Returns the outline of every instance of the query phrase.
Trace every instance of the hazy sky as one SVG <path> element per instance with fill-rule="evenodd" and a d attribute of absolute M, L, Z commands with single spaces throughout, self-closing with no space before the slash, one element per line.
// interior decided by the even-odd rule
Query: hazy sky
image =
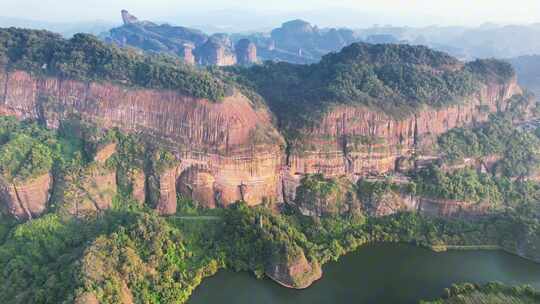
<path fill-rule="evenodd" d="M 333 16 L 325 16 L 319 21 L 325 25 L 364 26 L 370 22 L 378 21 L 394 25 L 424 25 L 435 24 L 476 25 L 487 22 L 510 23 L 525 23 L 540 22 L 540 0 L 375 0 L 371 1 L 361 0 L 261 0 L 254 1 L 240 0 L 106 0 L 0 0 L 0 16 L 33 19 L 46 21 L 63 22 L 85 21 L 94 20 L 119 21 L 119 9 L 126 8 L 143 19 L 154 20 L 176 21 L 178 16 L 186 17 L 193 16 L 212 16 L 213 11 L 230 12 L 231 24 L 244 17 L 241 12 L 247 13 L 251 16 L 281 16 L 314 17 L 324 15 L 324 12 L 335 12 Z M 212 20 L 200 20 L 204 24 L 212 23 Z M 358 19 L 353 18 L 357 13 Z M 319 20 L 307 20 L 315 22 Z M 222 23 L 227 21 L 218 20 Z"/>

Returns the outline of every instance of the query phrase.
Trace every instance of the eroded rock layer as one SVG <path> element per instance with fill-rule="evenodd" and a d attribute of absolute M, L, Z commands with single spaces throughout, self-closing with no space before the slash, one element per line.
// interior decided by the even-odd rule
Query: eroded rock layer
<path fill-rule="evenodd" d="M 10 214 L 19 220 L 28 220 L 39 216 L 46 210 L 50 195 L 50 191 L 52 186 L 52 176 L 48 173 L 28 180 L 23 182 L 9 182 L 3 179 L 0 180 L 0 206 L 9 214 Z"/>
<path fill-rule="evenodd" d="M 178 179 L 184 170 L 207 170 L 214 180 L 212 186 L 204 185 L 213 192 L 206 197 L 212 201 L 203 202 L 207 206 L 226 205 L 242 199 L 253 205 L 258 204 L 264 200 L 279 200 L 279 172 L 281 164 L 283 140 L 281 136 L 273 126 L 270 113 L 264 106 L 254 104 L 247 98 L 238 92 L 217 103 L 185 96 L 172 91 L 164 91 L 141 89 L 129 89 L 125 87 L 108 83 L 83 82 L 50 77 L 46 78 L 35 77 L 25 72 L 0 72 L 0 113 L 7 115 L 14 115 L 21 119 L 31 118 L 42 120 L 49 128 L 57 128 L 60 121 L 75 112 L 83 119 L 97 123 L 101 127 L 108 128 L 117 127 L 126 132 L 144 132 L 165 140 L 181 161 L 181 170 L 173 177 Z M 167 190 L 176 193 L 176 179 L 167 183 Z M 169 204 L 165 204 L 165 213 L 170 213 L 173 207 Z M 187 183 L 197 187 L 197 181 L 188 180 Z"/>
<path fill-rule="evenodd" d="M 337 106 L 323 116 L 319 125 L 301 130 L 302 138 L 301 142 L 295 143 L 302 148 L 295 149 L 288 159 L 288 174 L 292 176 L 300 174 L 317 173 L 322 173 L 327 176 L 337 176 L 346 175 L 352 178 L 372 173 L 381 173 L 395 170 L 398 159 L 410 156 L 421 145 L 427 146 L 439 135 L 453 128 L 469 125 L 488 120 L 489 114 L 499 111 L 505 111 L 510 97 L 522 92 L 515 79 L 508 83 L 502 84 L 492 84 L 483 87 L 478 94 L 449 107 L 437 109 L 433 108 L 427 108 L 409 117 L 398 119 L 391 117 L 380 111 L 371 110 L 365 107 Z"/>

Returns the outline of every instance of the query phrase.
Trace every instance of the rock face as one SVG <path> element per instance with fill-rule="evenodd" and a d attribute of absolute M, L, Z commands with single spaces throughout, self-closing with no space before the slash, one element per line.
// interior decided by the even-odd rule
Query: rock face
<path fill-rule="evenodd" d="M 57 186 L 61 196 L 61 210 L 66 213 L 77 217 L 81 217 L 112 208 L 113 199 L 117 192 L 116 174 L 115 170 L 111 170 L 98 163 L 93 163 L 82 172 L 68 176 L 63 177 L 61 182 L 59 182 Z"/>
<path fill-rule="evenodd" d="M 215 65 L 222 66 L 234 65 L 238 62 L 244 65 L 249 65 L 257 62 L 257 50 L 256 45 L 248 41 L 240 40 L 236 48 L 233 45 L 229 36 L 225 34 L 215 34 L 210 37 L 204 33 L 198 30 L 180 26 L 172 26 L 168 24 L 163 24 L 159 25 L 148 21 L 141 21 L 127 11 L 122 9 L 121 14 L 123 22 L 123 26 L 111 29 L 107 35 L 103 37 L 106 42 L 124 47 L 129 46 L 134 47 L 151 52 L 162 52 L 180 56 L 187 64 Z"/>
<path fill-rule="evenodd" d="M 302 128 L 303 146 L 312 148 L 284 153 L 284 141 L 272 123 L 271 115 L 265 106 L 257 105 L 238 92 L 217 103 L 181 95 L 176 92 L 144 89 L 131 89 L 107 83 L 91 83 L 55 78 L 38 78 L 21 71 L 0 73 L 0 101 L 0 113 L 25 118 L 40 119 L 52 128 L 58 127 L 59 121 L 71 113 L 78 113 L 83 119 L 95 122 L 104 128 L 118 127 L 125 132 L 145 132 L 166 140 L 181 162 L 181 167 L 169 189 L 175 188 L 184 195 L 200 200 L 202 205 L 210 207 L 223 206 L 242 199 L 252 206 L 265 201 L 294 201 L 297 187 L 305 174 L 320 173 L 328 177 L 344 176 L 354 182 L 361 176 L 371 173 L 382 173 L 399 169 L 400 159 L 408 158 L 423 144 L 429 143 L 435 136 L 453 128 L 485 121 L 491 112 L 506 110 L 506 99 L 521 91 L 515 80 L 504 84 L 491 84 L 484 87 L 480 93 L 459 104 L 440 109 L 427 108 L 411 117 L 396 119 L 364 107 L 339 106 L 324 115 L 319 124 Z"/>
<path fill-rule="evenodd" d="M 104 39 L 106 42 L 124 47 L 129 46 L 152 52 L 164 52 L 178 55 L 183 58 L 189 63 L 191 59 L 190 56 L 190 50 L 186 45 L 191 47 L 191 49 L 202 45 L 208 40 L 208 36 L 199 30 L 178 26 L 172 26 L 167 24 L 159 25 L 146 21 L 140 21 L 124 9 L 121 13 L 123 22 L 123 26 L 111 29 L 108 34 Z"/>
<path fill-rule="evenodd" d="M 437 199 L 424 197 L 420 197 L 405 193 L 388 192 L 375 199 L 369 200 L 364 202 L 370 215 L 378 217 L 390 215 L 400 212 L 413 211 L 421 213 L 429 216 L 442 217 L 471 216 L 487 214 L 491 208 L 490 203 L 480 203 L 441 199 Z"/>
<path fill-rule="evenodd" d="M 193 51 L 195 47 L 192 43 L 185 43 L 182 48 L 181 48 L 179 53 L 180 57 L 182 57 L 185 63 L 192 65 L 195 65 L 196 63 L 196 59 L 194 54 Z"/>
<path fill-rule="evenodd" d="M 357 198 L 356 192 L 351 182 L 345 178 L 333 180 L 326 179 L 321 176 L 308 176 L 302 180 L 300 186 L 296 189 L 296 193 L 294 203 L 301 213 L 307 216 L 314 216 L 319 217 L 323 216 L 344 214 L 349 212 L 354 213 L 360 210 L 360 203 Z"/>
<path fill-rule="evenodd" d="M 146 199 L 146 181 L 144 172 L 141 170 L 137 170 L 133 172 L 132 172 L 131 176 L 132 186 L 132 192 L 133 198 L 139 202 L 140 204 L 144 204 Z"/>
<path fill-rule="evenodd" d="M 116 143 L 110 143 L 108 144 L 98 148 L 94 157 L 94 161 L 101 163 L 105 163 L 116 151 Z"/>
<path fill-rule="evenodd" d="M 319 264 L 315 262 L 310 263 L 306 258 L 303 252 L 301 250 L 299 253 L 287 258 L 284 257 L 268 266 L 265 272 L 268 277 L 285 287 L 297 289 L 305 289 L 322 277 L 322 270 Z"/>
<path fill-rule="evenodd" d="M 235 49 L 238 64 L 243 65 L 252 65 L 258 62 L 257 55 L 257 49 L 256 45 L 247 39 L 242 39 L 237 42 Z"/>
<path fill-rule="evenodd" d="M 291 153 L 288 159 L 288 178 L 294 180 L 299 174 L 316 173 L 321 173 L 327 176 L 340 176 L 345 175 L 354 180 L 369 173 L 382 173 L 395 170 L 400 158 L 411 156 L 415 150 L 423 145 L 428 145 L 439 135 L 453 128 L 469 125 L 487 120 L 490 113 L 506 110 L 508 99 L 515 94 L 520 94 L 521 90 L 515 79 L 505 84 L 492 84 L 483 88 L 479 94 L 472 96 L 465 102 L 442 109 L 427 108 L 410 117 L 402 119 L 395 119 L 381 112 L 373 111 L 364 107 L 338 106 L 322 117 L 320 124 L 301 129 L 303 141 L 295 144 L 310 148 Z"/>
<path fill-rule="evenodd" d="M 27 118 L 40 119 L 46 123 L 48 127 L 55 128 L 59 126 L 59 120 L 64 118 L 70 113 L 78 113 L 82 119 L 95 122 L 101 127 L 106 128 L 118 127 L 125 132 L 143 132 L 152 134 L 169 142 L 181 162 L 181 172 L 198 167 L 212 175 L 215 181 L 212 186 L 215 192 L 209 195 L 217 200 L 203 203 L 211 206 L 217 204 L 226 205 L 243 198 L 251 205 L 259 204 L 264 200 L 280 201 L 280 171 L 284 141 L 273 125 L 269 111 L 263 105 L 256 105 L 240 93 L 236 93 L 217 103 L 185 96 L 172 91 L 164 91 L 140 89 L 130 89 L 116 85 L 101 83 L 91 83 L 53 78 L 36 78 L 25 72 L 0 72 L 0 86 L 7 89 L 0 91 L 0 114 L 13 115 L 22 119 Z"/>
<path fill-rule="evenodd" d="M 177 207 L 177 199 L 176 182 L 179 175 L 179 168 L 175 166 L 176 167 L 169 168 L 163 171 L 159 176 L 159 200 L 157 203 L 156 208 L 157 212 L 161 215 L 171 215 L 176 213 Z"/>
<path fill-rule="evenodd" d="M 236 64 L 237 60 L 230 39 L 224 35 L 217 34 L 212 36 L 208 41 L 196 50 L 196 54 L 197 62 L 202 65 L 206 65 L 227 66 Z"/>
<path fill-rule="evenodd" d="M 4 211 L 19 220 L 28 220 L 39 216 L 46 210 L 50 195 L 50 191 L 52 186 L 52 176 L 48 173 L 21 183 L 20 182 L 12 183 L 4 180 L 0 180 L 0 202 L 2 206 L 0 206 Z"/>
<path fill-rule="evenodd" d="M 121 13 L 122 18 L 124 25 L 135 24 L 133 23 L 138 23 L 139 21 L 136 17 L 132 15 L 126 10 L 122 10 Z"/>

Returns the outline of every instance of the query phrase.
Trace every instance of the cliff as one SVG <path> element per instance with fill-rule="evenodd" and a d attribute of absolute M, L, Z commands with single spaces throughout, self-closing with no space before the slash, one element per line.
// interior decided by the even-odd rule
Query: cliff
<path fill-rule="evenodd" d="M 185 96 L 173 91 L 129 88 L 108 83 L 86 82 L 49 77 L 36 77 L 24 71 L 4 72 L 0 73 L 0 87 L 5 88 L 0 93 L 0 114 L 13 115 L 21 119 L 36 119 L 42 121 L 50 128 L 57 128 L 61 120 L 67 118 L 73 113 L 77 113 L 83 120 L 92 121 L 102 128 L 118 128 L 127 133 L 142 132 L 163 140 L 165 145 L 176 153 L 181 162 L 181 168 L 176 178 L 180 178 L 183 172 L 209 172 L 215 181 L 210 188 L 213 194 L 207 196 L 213 200 L 203 202 L 207 206 L 224 205 L 243 199 L 253 206 L 265 200 L 278 200 L 279 169 L 281 164 L 283 140 L 273 125 L 271 115 L 265 107 L 254 103 L 238 92 L 219 102 Z M 100 152 L 98 158 L 106 157 L 112 150 L 112 146 Z M 198 187 L 195 181 L 191 179 L 186 181 L 192 189 Z M 167 182 L 169 189 L 176 189 L 176 181 Z"/>
<path fill-rule="evenodd" d="M 328 176 L 337 176 L 346 175 L 353 178 L 371 173 L 381 173 L 395 170 L 398 159 L 409 157 L 422 146 L 429 146 L 437 136 L 453 128 L 470 125 L 487 120 L 490 113 L 506 110 L 509 98 L 516 94 L 520 94 L 521 90 L 515 78 L 504 84 L 493 83 L 483 86 L 479 92 L 457 104 L 442 108 L 427 107 L 406 118 L 398 119 L 379 111 L 375 111 L 364 106 L 336 106 L 322 116 L 320 122 L 314 126 L 299 129 L 302 138 L 295 143 L 300 149 L 293 149 L 288 158 L 289 175 L 316 173 L 322 173 Z"/>
<path fill-rule="evenodd" d="M 38 217 L 46 211 L 52 186 L 52 175 L 48 173 L 27 180 L 22 182 L 9 182 L 1 178 L 0 181 L 0 209 L 4 209 L 4 211 L 19 220 L 27 220 Z"/>
<path fill-rule="evenodd" d="M 109 63 L 121 70 L 109 69 L 102 75 L 94 75 L 101 68 L 92 60 L 94 52 L 88 55 L 88 65 L 77 80 L 68 77 L 36 76 L 44 74 L 51 75 L 62 67 L 51 57 L 43 72 L 32 73 L 11 68 L 0 73 L 0 114 L 35 119 L 53 129 L 74 115 L 103 129 L 117 128 L 123 132 L 144 134 L 157 144 L 173 151 L 180 166 L 167 173 L 153 174 L 160 192 L 159 201 L 152 202 L 164 215 L 176 211 L 176 192 L 194 198 L 207 207 L 225 206 L 242 199 L 252 206 L 264 202 L 293 202 L 301 180 L 306 174 L 320 173 L 325 177 L 343 177 L 354 183 L 361 176 L 399 170 L 413 156 L 429 156 L 429 145 L 437 136 L 453 128 L 470 125 L 486 120 L 490 113 L 506 110 L 509 98 L 521 92 L 512 69 L 502 63 L 488 60 L 464 64 L 446 54 L 415 46 L 353 44 L 339 53 L 326 55 L 321 63 L 308 66 L 298 66 L 287 64 L 271 64 L 233 71 L 235 78 L 220 80 L 229 70 L 218 76 L 190 68 L 149 75 L 144 82 L 132 75 L 138 71 L 152 71 L 162 66 L 133 55 L 140 67 L 134 70 L 126 68 L 122 61 Z M 95 52 L 109 52 L 127 60 L 129 54 L 106 46 L 86 36 L 78 36 L 62 42 L 67 53 L 69 46 Z M 208 41 L 231 49 L 232 43 L 226 35 L 215 35 Z M 311 213 L 336 213 L 330 208 L 314 209 L 299 201 Z M 98 153 L 96 160 L 110 157 L 113 146 Z M 137 196 L 141 199 L 142 180 L 150 177 L 137 176 Z M 237 76 L 246 76 L 254 85 L 236 83 Z M 11 59 L 11 66 L 29 64 L 24 59 Z M 279 121 L 281 135 L 274 124 L 274 114 Z M 336 201 L 337 194 L 318 203 Z M 273 113 L 266 106 L 256 93 L 260 93 Z M 425 81 L 410 83 L 409 78 Z M 157 89 L 169 86 L 177 90 Z M 289 145 L 285 150 L 284 135 Z M 191 96 L 207 96 L 212 100 Z"/>
<path fill-rule="evenodd" d="M 194 64 L 224 66 L 233 65 L 237 63 L 244 65 L 250 65 L 257 62 L 257 46 L 248 39 L 243 39 L 239 40 L 237 45 L 233 45 L 228 35 L 224 34 L 216 34 L 209 36 L 201 31 L 195 29 L 179 26 L 174 26 L 167 24 L 163 24 L 159 25 L 148 21 L 142 21 L 125 10 L 121 10 L 123 25 L 119 27 L 111 29 L 107 35 L 102 38 L 107 42 L 123 47 L 131 46 L 147 52 L 152 52 L 167 53 L 181 57 L 187 64 Z"/>
<path fill-rule="evenodd" d="M 410 117 L 399 119 L 363 106 L 336 106 L 326 113 L 318 124 L 300 129 L 301 141 L 292 144 L 303 148 L 290 150 L 288 156 L 282 153 L 283 140 L 273 125 L 270 113 L 262 106 L 258 106 L 238 92 L 218 103 L 181 95 L 172 91 L 128 88 L 107 83 L 85 82 L 48 77 L 35 77 L 24 71 L 0 72 L 0 87 L 6 88 L 0 94 L 0 114 L 43 120 L 49 128 L 57 128 L 61 120 L 74 113 L 105 128 L 117 127 L 126 132 L 144 132 L 166 140 L 182 162 L 173 180 L 167 182 L 167 189 L 192 197 L 208 207 L 224 206 L 238 200 L 244 200 L 252 205 L 266 201 L 293 201 L 296 189 L 305 174 L 319 173 L 331 177 L 347 176 L 353 182 L 369 173 L 378 174 L 395 170 L 399 161 L 410 157 L 423 145 L 428 145 L 436 136 L 453 128 L 485 121 L 490 113 L 505 110 L 508 98 L 521 92 L 514 78 L 510 83 L 486 85 L 475 95 L 460 103 L 444 108 L 427 107 Z M 112 146 L 98 154 L 98 158 L 110 156 Z M 170 214 L 172 208 L 172 197 L 166 208 Z M 143 196 L 139 190 L 139 199 Z"/>

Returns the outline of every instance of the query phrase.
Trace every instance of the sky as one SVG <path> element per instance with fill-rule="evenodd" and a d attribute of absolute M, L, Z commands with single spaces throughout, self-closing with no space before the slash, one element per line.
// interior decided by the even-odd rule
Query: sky
<path fill-rule="evenodd" d="M 540 0 L 366 0 L 259 0 L 255 1 L 241 0 L 103 0 L 0 0 L 0 16 L 5 17 L 30 19 L 51 22 L 77 22 L 97 20 L 112 22 L 119 22 L 119 11 L 125 8 L 142 19 L 168 22 L 185 25 L 218 23 L 222 26 L 266 27 L 279 24 L 289 18 L 316 19 L 308 21 L 325 26 L 365 27 L 375 24 L 404 26 L 448 25 L 478 25 L 489 22 L 498 23 L 529 23 L 540 22 Z"/>

